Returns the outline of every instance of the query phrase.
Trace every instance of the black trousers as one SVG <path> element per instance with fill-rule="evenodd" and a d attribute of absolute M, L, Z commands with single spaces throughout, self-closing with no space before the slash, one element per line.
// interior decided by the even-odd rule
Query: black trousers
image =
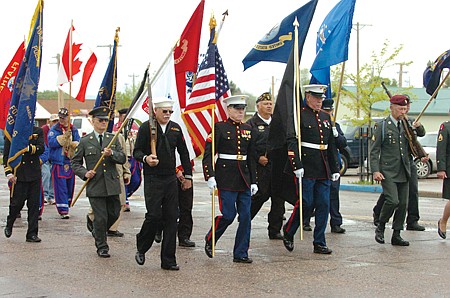
<path fill-rule="evenodd" d="M 39 207 L 41 188 L 41 179 L 38 180 L 25 182 L 21 181 L 17 181 L 11 190 L 12 194 L 9 207 L 9 214 L 7 217 L 7 221 L 6 226 L 12 228 L 15 221 L 18 215 L 22 209 L 27 200 L 28 215 L 27 219 L 28 223 L 28 227 L 26 237 L 27 238 L 38 235 L 38 227 Z"/>
<path fill-rule="evenodd" d="M 419 201 L 418 182 L 417 169 L 415 163 L 411 160 L 411 176 L 409 182 L 409 195 L 407 209 L 407 214 L 406 223 L 411 224 L 418 221 L 420 219 L 419 212 Z M 383 205 L 385 201 L 385 197 L 382 192 L 376 204 L 373 209 L 374 215 L 379 218 Z"/>
<path fill-rule="evenodd" d="M 193 203 L 193 187 L 189 188 L 191 189 L 183 190 L 181 188 L 181 184 L 178 180 L 178 201 L 179 207 L 178 230 L 178 239 L 180 240 L 189 239 L 191 236 L 193 228 L 193 219 L 192 215 Z"/>
<path fill-rule="evenodd" d="M 342 216 L 339 210 L 340 208 L 339 190 L 340 186 L 340 178 L 336 181 L 331 181 L 330 192 L 330 225 L 331 227 L 335 226 L 339 226 L 342 225 Z"/>
<path fill-rule="evenodd" d="M 146 253 L 152 246 L 158 227 L 162 225 L 163 231 L 163 236 L 161 248 L 161 266 L 168 266 L 176 265 L 176 239 L 178 211 L 178 189 L 176 174 L 164 176 L 154 175 L 144 175 L 144 189 L 145 201 L 147 212 L 140 231 L 136 236 L 137 240 L 137 250 L 141 253 Z"/>
<path fill-rule="evenodd" d="M 263 166 L 259 164 L 257 166 L 257 172 L 258 192 L 252 197 L 251 208 L 251 219 L 253 219 L 267 200 L 271 197 L 271 206 L 270 211 L 268 215 L 268 230 L 271 235 L 279 233 L 281 229 L 283 222 L 283 216 L 285 212 L 284 199 L 279 195 L 272 192 L 271 173 L 271 165 Z"/>
<path fill-rule="evenodd" d="M 89 197 L 89 201 L 93 211 L 95 215 L 93 223 L 93 232 L 95 240 L 95 244 L 97 248 L 97 251 L 107 249 L 105 250 L 109 250 L 109 247 L 107 243 L 107 232 L 112 225 L 116 222 L 119 216 L 121 207 L 119 195 L 114 196 L 98 197 Z"/>

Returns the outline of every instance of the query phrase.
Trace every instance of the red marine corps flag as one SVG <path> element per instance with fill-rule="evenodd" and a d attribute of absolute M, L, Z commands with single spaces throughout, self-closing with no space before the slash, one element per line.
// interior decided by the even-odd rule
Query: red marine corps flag
<path fill-rule="evenodd" d="M 15 80 L 18 71 L 23 59 L 25 52 L 25 47 L 24 42 L 22 42 L 16 52 L 13 58 L 5 70 L 1 78 L 0 85 L 0 130 L 5 128 L 6 119 L 10 105 L 11 98 Z"/>
<path fill-rule="evenodd" d="M 89 47 L 81 41 L 79 36 L 76 32 L 73 24 L 70 29 L 65 43 L 63 52 L 61 56 L 61 61 L 57 81 L 59 88 L 79 101 L 84 102 L 87 86 L 90 78 L 97 62 L 97 57 Z"/>

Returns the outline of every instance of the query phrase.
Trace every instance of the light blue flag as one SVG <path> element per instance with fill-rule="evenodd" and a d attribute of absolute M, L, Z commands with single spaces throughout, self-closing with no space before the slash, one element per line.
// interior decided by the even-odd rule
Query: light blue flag
<path fill-rule="evenodd" d="M 25 54 L 17 75 L 11 99 L 11 102 L 6 121 L 5 136 L 11 142 L 7 164 L 13 172 L 20 164 L 22 159 L 22 154 L 28 150 L 29 138 L 33 134 L 34 121 L 41 64 L 42 56 L 43 18 L 43 5 L 42 0 L 39 0 L 32 20 L 28 43 Z"/>
<path fill-rule="evenodd" d="M 327 98 L 331 98 L 330 73 L 330 66 L 340 63 L 344 61 L 348 60 L 348 46 L 352 25 L 353 14 L 356 0 L 341 0 L 328 14 L 321 25 L 317 33 L 316 50 L 316 57 L 311 67 L 310 71 L 313 77 L 310 83 L 318 83 L 328 85 Z"/>
<path fill-rule="evenodd" d="M 254 47 L 246 56 L 243 60 L 244 70 L 262 61 L 270 61 L 287 63 L 292 47 L 294 39 L 294 28 L 293 24 L 296 17 L 300 25 L 298 29 L 300 56 L 303 45 L 310 26 L 310 24 L 316 8 L 318 0 L 312 0 L 283 19 L 282 22 L 274 26 Z"/>

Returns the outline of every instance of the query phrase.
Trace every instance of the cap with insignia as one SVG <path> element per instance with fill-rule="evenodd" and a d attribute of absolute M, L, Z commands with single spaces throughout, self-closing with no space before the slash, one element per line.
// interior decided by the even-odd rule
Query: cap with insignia
<path fill-rule="evenodd" d="M 58 116 L 63 118 L 68 116 L 69 114 L 68 109 L 64 107 L 63 107 L 61 108 L 60 108 L 58 112 Z"/>
<path fill-rule="evenodd" d="M 334 109 L 333 104 L 334 104 L 334 100 L 332 99 L 324 99 L 322 102 L 322 109 L 325 110 L 332 110 Z"/>
<path fill-rule="evenodd" d="M 246 101 L 247 103 L 248 96 L 246 95 L 236 95 L 225 98 L 224 100 L 227 106 L 228 107 L 232 107 L 238 109 L 242 109 L 246 107 L 247 105 Z"/>
<path fill-rule="evenodd" d="M 109 108 L 104 106 L 99 106 L 101 107 L 97 107 L 90 111 L 89 114 L 90 115 L 93 117 L 101 119 L 109 119 L 110 110 Z"/>
<path fill-rule="evenodd" d="M 390 98 L 390 103 L 392 104 L 396 104 L 402 106 L 406 106 L 408 103 L 408 98 L 404 95 L 395 95 Z"/>
<path fill-rule="evenodd" d="M 154 108 L 169 108 L 173 107 L 174 103 L 172 99 L 165 97 L 156 97 L 158 98 L 153 98 L 153 104 Z"/>
<path fill-rule="evenodd" d="M 257 98 L 256 103 L 258 103 L 262 101 L 271 101 L 272 99 L 272 97 L 270 93 L 269 92 L 265 92 L 263 93 Z"/>
<path fill-rule="evenodd" d="M 59 117 L 59 115 L 57 114 L 51 114 L 49 120 L 51 121 L 49 122 L 57 121 Z"/>
<path fill-rule="evenodd" d="M 325 98 L 326 96 L 325 94 L 327 89 L 327 85 L 313 84 L 309 84 L 311 85 L 306 85 L 304 86 L 305 94 L 308 93 L 314 96 L 315 97 L 320 97 Z"/>
<path fill-rule="evenodd" d="M 119 112 L 117 113 L 122 114 L 126 114 L 128 112 L 128 108 L 123 108 L 117 111 Z"/>

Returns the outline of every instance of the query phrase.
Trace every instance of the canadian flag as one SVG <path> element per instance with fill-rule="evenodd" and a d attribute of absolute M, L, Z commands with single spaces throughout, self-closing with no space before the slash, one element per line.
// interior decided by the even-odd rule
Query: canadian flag
<path fill-rule="evenodd" d="M 72 25 L 67 37 L 61 57 L 57 83 L 59 88 L 66 93 L 77 99 L 79 101 L 84 102 L 87 86 L 90 78 L 97 62 L 97 58 L 95 54 L 86 44 L 81 42 L 79 36 L 76 32 L 74 26 Z M 66 83 L 71 83 L 71 89 L 69 84 Z"/>

